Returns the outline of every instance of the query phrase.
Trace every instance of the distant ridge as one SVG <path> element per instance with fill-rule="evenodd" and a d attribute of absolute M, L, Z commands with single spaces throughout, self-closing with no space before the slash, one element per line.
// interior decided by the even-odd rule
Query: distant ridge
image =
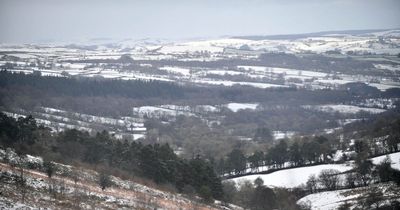
<path fill-rule="evenodd" d="M 361 35 L 371 33 L 386 31 L 393 30 L 399 30 L 399 28 L 395 28 L 393 29 L 375 29 L 355 30 L 349 30 L 329 31 L 325 31 L 309 33 L 297 34 L 290 34 L 270 35 L 259 35 L 239 36 L 233 36 L 232 38 L 244 39 L 255 40 L 263 40 L 268 39 L 272 40 L 287 39 L 291 40 L 292 39 L 298 39 L 316 36 L 325 36 L 331 34 L 355 35 Z"/>

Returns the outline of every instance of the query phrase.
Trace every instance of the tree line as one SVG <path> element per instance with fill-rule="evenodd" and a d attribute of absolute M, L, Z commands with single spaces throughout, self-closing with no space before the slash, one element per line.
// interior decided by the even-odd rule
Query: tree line
<path fill-rule="evenodd" d="M 290 145 L 284 140 L 280 141 L 265 152 L 261 151 L 255 151 L 253 154 L 246 156 L 240 148 L 233 149 L 225 158 L 221 158 L 217 164 L 217 171 L 223 175 L 234 176 L 246 174 L 251 172 L 255 173 L 259 172 L 259 168 L 263 166 L 268 166 L 268 169 L 280 169 L 290 167 L 298 167 L 307 165 L 327 163 L 332 162 L 331 157 L 335 150 L 333 146 L 333 142 L 322 136 L 317 136 L 313 138 L 296 141 Z"/>
<path fill-rule="evenodd" d="M 93 136 L 90 135 L 86 132 L 75 130 L 66 130 L 58 134 L 52 134 L 48 128 L 37 125 L 35 119 L 30 116 L 24 118 L 14 119 L 0 112 L 0 147 L 4 149 L 8 148 L 12 148 L 19 154 L 29 154 L 41 156 L 45 159 L 64 163 L 79 162 L 88 164 L 97 167 L 105 167 L 114 170 L 121 170 L 133 176 L 138 176 L 152 180 L 158 184 L 168 184 L 173 186 L 178 192 L 189 193 L 197 193 L 207 200 L 214 199 L 221 199 L 223 195 L 221 180 L 214 171 L 211 163 L 199 156 L 197 156 L 189 160 L 183 159 L 177 156 L 168 144 L 160 144 L 146 145 L 136 142 L 119 141 L 112 138 L 106 131 L 100 132 Z M 50 174 L 54 172 L 46 170 Z M 108 185 L 103 185 L 105 189 Z"/>
<path fill-rule="evenodd" d="M 364 159 L 376 156 L 400 151 L 400 140 L 399 136 L 400 126 L 400 119 L 395 118 L 394 120 L 388 120 L 388 122 L 383 123 L 378 120 L 372 127 L 372 132 L 381 134 L 373 138 L 373 136 L 365 136 L 354 141 L 353 143 L 340 141 L 339 139 L 329 139 L 324 136 L 318 136 L 296 139 L 290 143 L 285 139 L 278 142 L 265 151 L 259 150 L 247 155 L 238 147 L 233 149 L 227 156 L 223 157 L 215 164 L 218 173 L 224 176 L 240 176 L 251 173 L 258 173 L 260 168 L 265 166 L 269 170 L 275 170 L 285 168 L 328 163 L 339 162 L 350 160 L 356 160 L 362 156 L 357 154 L 362 154 Z M 349 153 L 342 153 L 340 157 L 333 158 L 338 149 L 353 151 Z M 256 132 L 255 141 L 259 135 L 263 130 Z M 382 140 L 380 136 L 386 136 Z M 379 142 L 375 142 L 380 138 Z M 380 147 L 377 146 L 379 143 Z M 362 134 L 367 135 L 367 133 Z"/>
<path fill-rule="evenodd" d="M 179 86 L 171 83 L 156 81 L 146 81 L 140 80 L 128 81 L 108 79 L 78 78 L 56 77 L 47 77 L 34 74 L 12 73 L 5 71 L 0 71 L 0 87 L 6 89 L 19 89 L 27 87 L 43 94 L 54 96 L 85 96 L 89 97 L 100 96 L 116 96 L 139 99 L 156 97 L 165 98 L 181 98 L 183 95 L 183 89 Z"/>

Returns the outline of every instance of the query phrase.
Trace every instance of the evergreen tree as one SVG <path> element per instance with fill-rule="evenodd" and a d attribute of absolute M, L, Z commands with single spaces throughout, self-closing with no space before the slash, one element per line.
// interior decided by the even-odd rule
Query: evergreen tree
<path fill-rule="evenodd" d="M 302 165 L 303 163 L 303 158 L 301 153 L 299 144 L 296 142 L 295 142 L 290 146 L 289 150 L 290 160 L 291 161 L 293 162 L 295 166 Z"/>
<path fill-rule="evenodd" d="M 228 155 L 228 161 L 230 170 L 234 172 L 234 174 L 240 174 L 244 172 L 246 168 L 246 162 L 247 164 L 246 158 L 243 153 L 240 149 L 236 148 L 237 149 L 233 149 Z"/>

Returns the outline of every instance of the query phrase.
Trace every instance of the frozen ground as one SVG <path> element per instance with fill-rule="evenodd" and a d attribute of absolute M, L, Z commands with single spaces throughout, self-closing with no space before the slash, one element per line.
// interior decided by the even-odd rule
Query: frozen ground
<path fill-rule="evenodd" d="M 14 181 L 10 181 L 2 182 L 0 198 L 0 209 L 10 209 L 14 210 L 31 209 L 56 209 L 157 209 L 173 210 L 178 209 L 202 209 L 206 210 L 217 209 L 242 209 L 233 205 L 229 205 L 225 208 L 217 203 L 213 206 L 209 206 L 187 198 L 179 194 L 164 191 L 141 184 L 132 180 L 124 180 L 117 177 L 111 176 L 113 185 L 105 190 L 101 190 L 97 183 L 98 172 L 82 168 L 76 168 L 72 166 L 55 163 L 57 166 L 57 170 L 51 179 L 43 172 L 36 169 L 24 169 L 24 176 L 26 180 L 27 190 L 24 203 L 21 203 L 21 193 L 19 189 L 16 189 Z M 27 165 L 41 167 L 43 160 L 39 157 L 28 156 L 21 159 L 11 150 L 5 151 L 0 149 L 0 161 L 7 157 L 8 162 L 22 161 Z M 20 172 L 6 163 L 0 162 L 0 168 L 2 177 L 14 177 L 12 175 Z M 79 181 L 75 183 L 68 174 L 77 174 Z M 49 192 L 49 187 L 53 187 L 54 192 Z"/>
<path fill-rule="evenodd" d="M 330 104 L 332 105 L 328 105 L 308 106 L 304 106 L 304 108 L 309 108 L 325 112 L 333 113 L 337 112 L 345 114 L 355 114 L 361 111 L 368 112 L 374 114 L 382 113 L 382 112 L 386 111 L 385 109 L 373 108 L 369 108 L 361 107 L 350 105 L 338 105 Z"/>
<path fill-rule="evenodd" d="M 349 196 L 346 196 L 343 194 L 352 190 L 338 190 L 336 191 L 329 191 L 318 193 L 312 194 L 302 198 L 297 203 L 301 205 L 310 206 L 312 210 L 334 210 L 336 209 L 342 204 L 346 201 L 350 203 L 351 203 L 351 200 L 361 195 L 357 194 Z"/>
<path fill-rule="evenodd" d="M 378 156 L 379 157 L 372 158 L 372 160 L 374 164 L 378 164 L 384 160 L 388 157 L 390 158 L 392 165 L 391 163 L 392 168 L 394 168 L 400 170 L 400 152 L 396 152 L 398 153 L 393 153 L 388 155 Z"/>
<path fill-rule="evenodd" d="M 287 169 L 278 171 L 268 174 L 261 174 L 251 175 L 230 179 L 237 184 L 239 184 L 244 181 L 247 180 L 252 182 L 259 177 L 263 179 L 265 185 L 272 187 L 281 187 L 290 188 L 297 187 L 301 185 L 306 183 L 310 175 L 318 176 L 321 171 L 327 169 L 335 169 L 344 172 L 352 169 L 353 167 L 352 162 L 348 162 L 344 164 L 326 164 L 314 166 L 303 167 L 291 169 Z M 392 163 L 392 167 L 400 170 L 400 152 L 387 155 L 379 156 L 371 159 L 375 165 L 381 162 L 387 157 L 391 158 Z M 338 151 L 333 158 L 336 159 L 344 152 Z M 345 152 L 349 155 L 351 153 Z"/>
<path fill-rule="evenodd" d="M 237 111 L 246 109 L 255 110 L 259 104 L 255 103 L 231 103 L 224 105 L 229 109 L 234 112 L 238 112 Z"/>
<path fill-rule="evenodd" d="M 383 202 L 379 205 L 390 205 L 390 202 L 395 200 L 399 201 L 400 194 L 399 193 L 399 188 L 394 185 L 390 183 L 380 183 L 378 184 L 374 184 L 368 187 L 361 187 L 357 188 L 323 192 L 311 194 L 304 197 L 296 202 L 300 205 L 310 207 L 311 210 L 338 210 L 340 206 L 346 203 L 350 205 L 352 210 L 356 205 L 359 209 L 358 200 L 366 198 L 366 194 L 372 190 L 378 190 L 382 192 L 385 197 Z M 361 207 L 362 209 L 366 207 Z M 371 205 L 371 209 L 373 209 Z"/>
<path fill-rule="evenodd" d="M 352 165 L 340 164 L 325 164 L 323 165 L 311 166 L 298 168 L 290 169 L 283 170 L 264 175 L 260 174 L 245 176 L 231 179 L 236 183 L 239 184 L 245 180 L 248 180 L 252 182 L 259 177 L 263 180 L 265 185 L 272 187 L 281 187 L 290 188 L 297 187 L 301 185 L 306 183 L 310 175 L 314 175 L 318 176 L 321 171 L 327 169 L 336 169 L 342 172 L 352 169 Z"/>

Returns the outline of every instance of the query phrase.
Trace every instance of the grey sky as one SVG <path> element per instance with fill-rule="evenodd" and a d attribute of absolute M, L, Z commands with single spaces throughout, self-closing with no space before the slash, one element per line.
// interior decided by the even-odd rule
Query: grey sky
<path fill-rule="evenodd" d="M 394 0 L 0 0 L 0 42 L 27 42 L 48 40 L 63 41 L 71 41 L 88 38 L 168 38 L 213 37 L 227 35 L 264 35 L 313 32 L 331 30 L 400 28 L 400 0 Z"/>

